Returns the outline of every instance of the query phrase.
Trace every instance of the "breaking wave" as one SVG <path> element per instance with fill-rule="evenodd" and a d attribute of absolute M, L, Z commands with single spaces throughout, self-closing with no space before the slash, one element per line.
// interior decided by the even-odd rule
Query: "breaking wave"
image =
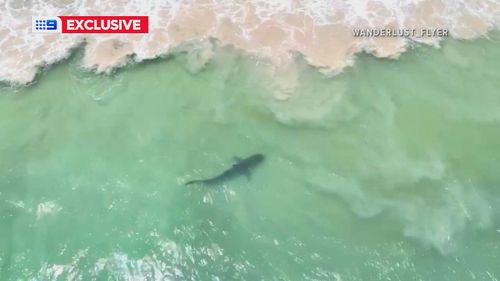
<path fill-rule="evenodd" d="M 82 67 L 100 72 L 108 72 L 127 63 L 131 58 L 137 62 L 168 54 L 186 42 L 207 42 L 214 37 L 221 45 L 230 45 L 269 60 L 277 67 L 288 65 L 299 53 L 312 65 L 335 73 L 352 64 L 352 56 L 362 50 L 380 57 L 396 57 L 407 49 L 410 42 L 436 44 L 442 39 L 438 37 L 418 38 L 355 38 L 352 34 L 353 28 L 439 28 L 448 29 L 452 37 L 470 39 L 485 35 L 490 30 L 500 26 L 500 2 L 493 0 L 411 0 L 357 1 L 335 0 L 293 1 L 281 0 L 223 1 L 198 0 L 192 1 L 158 0 L 150 1 L 77 1 L 53 0 L 24 1 L 9 0 L 0 2 L 2 14 L 0 21 L 0 80 L 22 85 L 33 81 L 40 69 L 67 57 L 73 48 L 85 43 Z M 83 15 L 102 15 L 148 15 L 150 19 L 150 33 L 145 35 L 117 34 L 82 35 L 72 34 L 31 34 L 31 16 Z M 212 44 L 201 44 L 201 61 L 210 60 Z"/>

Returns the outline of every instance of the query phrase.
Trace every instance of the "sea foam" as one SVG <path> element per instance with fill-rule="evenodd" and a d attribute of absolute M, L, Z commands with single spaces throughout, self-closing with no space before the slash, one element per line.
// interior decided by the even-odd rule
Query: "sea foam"
<path fill-rule="evenodd" d="M 307 62 L 331 73 L 337 73 L 351 64 L 353 55 L 364 50 L 380 57 L 395 58 L 407 49 L 410 41 L 436 45 L 441 39 L 437 37 L 419 38 L 355 38 L 352 34 L 352 28 L 439 28 L 448 29 L 452 37 L 470 39 L 485 35 L 490 30 L 500 26 L 500 2 L 493 0 L 407 0 L 361 1 L 333 0 L 296 1 L 278 0 L 226 1 L 222 2 L 206 0 L 182 1 L 165 0 L 141 1 L 125 1 L 119 0 L 78 2 L 59 0 L 21 2 L 9 0 L 1 2 L 0 35 L 0 80 L 16 84 L 25 84 L 33 81 L 40 69 L 68 57 L 72 49 L 84 43 L 83 67 L 100 72 L 108 72 L 129 62 L 132 57 L 135 63 L 168 54 L 185 42 L 202 42 L 215 37 L 221 45 L 230 45 L 269 60 L 276 67 L 288 66 L 298 53 L 303 55 Z M 84 15 L 148 15 L 150 19 L 150 33 L 145 35 L 115 34 L 95 34 L 89 35 L 67 34 L 31 34 L 31 16 Z"/>

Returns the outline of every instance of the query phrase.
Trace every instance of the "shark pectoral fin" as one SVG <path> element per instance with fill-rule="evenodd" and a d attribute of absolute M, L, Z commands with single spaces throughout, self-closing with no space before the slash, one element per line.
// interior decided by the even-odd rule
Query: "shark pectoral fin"
<path fill-rule="evenodd" d="M 251 180 L 251 175 L 250 171 L 246 171 L 244 174 L 248 182 L 249 181 Z"/>
<path fill-rule="evenodd" d="M 243 159 L 240 157 L 235 156 L 231 158 L 233 159 L 233 161 L 237 163 L 242 161 Z"/>

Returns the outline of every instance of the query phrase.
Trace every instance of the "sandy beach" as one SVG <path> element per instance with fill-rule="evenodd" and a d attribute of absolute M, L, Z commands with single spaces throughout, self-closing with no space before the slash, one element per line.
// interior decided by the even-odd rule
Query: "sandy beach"
<path fill-rule="evenodd" d="M 4 55 L 0 56 L 0 79 L 7 82 L 23 84 L 33 80 L 40 66 L 51 64 L 68 56 L 73 48 L 84 43 L 85 53 L 81 66 L 100 72 L 109 72 L 114 68 L 121 66 L 131 57 L 137 62 L 166 55 L 185 43 L 214 42 L 223 46 L 229 45 L 270 62 L 277 68 L 287 67 L 298 55 L 302 56 L 312 65 L 330 73 L 337 73 L 353 63 L 353 55 L 364 51 L 383 58 L 396 58 L 407 49 L 411 42 L 437 45 L 444 38 L 439 36 L 415 37 L 353 37 L 353 29 L 358 28 L 372 29 L 376 28 L 413 29 L 444 29 L 454 38 L 471 39 L 487 35 L 488 31 L 499 26 L 500 2 L 492 0 L 465 1 L 437 0 L 411 1 L 347 1 L 343 0 L 327 1 L 250 1 L 246 2 L 232 1 L 220 2 L 205 0 L 170 2 L 152 1 L 146 6 L 140 1 L 88 1 L 79 5 L 69 1 L 59 1 L 51 0 L 21 4 L 14 1 L 6 1 L 0 8 L 3 15 L 0 21 L 0 47 Z M 148 15 L 150 19 L 150 33 L 142 35 L 116 35 L 36 34 L 31 33 L 31 16 L 86 15 L 104 15 Z"/>

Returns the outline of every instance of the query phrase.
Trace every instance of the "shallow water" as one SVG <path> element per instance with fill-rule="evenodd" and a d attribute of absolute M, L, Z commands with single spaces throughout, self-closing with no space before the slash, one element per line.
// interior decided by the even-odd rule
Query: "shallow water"
<path fill-rule="evenodd" d="M 287 102 L 273 99 L 274 81 L 262 63 L 232 50 L 218 50 L 215 59 L 199 72 L 188 55 L 179 54 L 170 58 L 127 67 L 111 76 L 100 76 L 80 70 L 77 56 L 48 70 L 30 87 L 14 90 L 2 87 L 0 98 L 0 270 L 1 280 L 493 280 L 499 279 L 500 206 L 498 163 L 500 159 L 500 76 L 498 39 L 471 42 L 447 41 L 441 49 L 417 48 L 395 60 L 381 60 L 368 56 L 359 56 L 354 67 L 331 79 L 298 61 L 298 88 Z M 231 166 L 233 156 L 245 156 L 258 152 L 266 154 L 266 162 L 255 170 L 250 181 L 243 177 L 212 188 L 196 185 L 187 188 L 182 184 L 190 179 L 209 177 Z"/>

